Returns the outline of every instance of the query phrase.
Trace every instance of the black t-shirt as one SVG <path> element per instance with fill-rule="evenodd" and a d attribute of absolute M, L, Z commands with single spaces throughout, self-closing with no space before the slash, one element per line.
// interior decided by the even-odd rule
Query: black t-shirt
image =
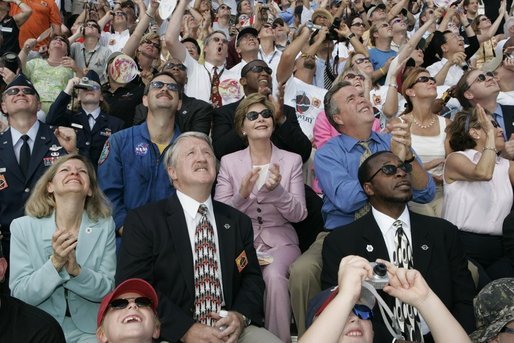
<path fill-rule="evenodd" d="M 19 53 L 20 51 L 18 39 L 19 33 L 19 29 L 14 19 L 10 16 L 6 16 L 0 23 L 0 30 L 3 37 L 3 41 L 0 47 L 0 56 L 7 52 Z"/>
<path fill-rule="evenodd" d="M 0 342 L 10 343 L 11 342 L 36 343 L 66 343 L 65 338 L 61 327 L 57 321 L 50 315 L 44 311 L 36 307 L 27 304 L 17 299 L 7 295 L 0 295 Z"/>
<path fill-rule="evenodd" d="M 134 119 L 136 108 L 142 101 L 144 90 L 144 85 L 140 79 L 141 78 L 136 78 L 136 79 L 124 86 L 119 88 L 114 92 L 110 92 L 108 84 L 104 85 L 102 92 L 104 99 L 109 104 L 109 114 L 115 117 L 122 119 L 125 123 L 124 127 L 127 128 L 134 125 Z"/>

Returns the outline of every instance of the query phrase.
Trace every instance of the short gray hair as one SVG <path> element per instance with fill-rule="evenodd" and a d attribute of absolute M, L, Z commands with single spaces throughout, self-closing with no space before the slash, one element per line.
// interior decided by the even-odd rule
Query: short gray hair
<path fill-rule="evenodd" d="M 339 108 L 337 104 L 333 98 L 335 94 L 341 89 L 345 87 L 352 86 L 351 82 L 345 81 L 341 81 L 332 85 L 332 86 L 327 92 L 324 97 L 324 108 L 326 116 L 331 125 L 339 132 L 339 125 L 334 120 L 335 115 L 339 114 Z"/>
<path fill-rule="evenodd" d="M 199 139 L 205 141 L 213 152 L 214 155 L 214 151 L 211 138 L 204 133 L 196 131 L 189 131 L 184 133 L 183 133 L 178 137 L 170 148 L 165 152 L 164 160 L 166 168 L 171 167 L 176 167 L 176 163 L 178 147 L 180 142 L 185 139 L 190 137 Z"/>

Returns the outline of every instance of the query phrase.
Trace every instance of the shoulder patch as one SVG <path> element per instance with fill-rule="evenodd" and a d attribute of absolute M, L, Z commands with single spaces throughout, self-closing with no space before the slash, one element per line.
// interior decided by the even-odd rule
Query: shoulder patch
<path fill-rule="evenodd" d="M 110 150 L 110 142 L 108 139 L 105 143 L 101 153 L 98 161 L 98 165 L 100 165 L 108 158 Z"/>

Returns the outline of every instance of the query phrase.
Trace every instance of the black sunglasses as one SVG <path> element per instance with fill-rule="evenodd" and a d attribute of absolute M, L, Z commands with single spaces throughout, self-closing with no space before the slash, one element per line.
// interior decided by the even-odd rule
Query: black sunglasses
<path fill-rule="evenodd" d="M 23 94 L 28 95 L 35 95 L 36 93 L 36 91 L 34 89 L 30 88 L 10 88 L 4 91 L 5 96 L 6 95 L 8 95 L 12 96 L 16 95 L 21 91 Z"/>
<path fill-rule="evenodd" d="M 365 27 L 365 24 L 362 22 L 358 22 L 356 23 L 352 23 L 351 26 L 354 26 Z"/>
<path fill-rule="evenodd" d="M 150 298 L 146 297 L 139 297 L 135 298 L 121 298 L 113 300 L 109 303 L 109 306 L 114 309 L 119 310 L 124 309 L 129 305 L 130 301 L 130 300 L 134 300 L 135 305 L 140 308 L 145 307 L 150 307 L 152 306 L 152 302 Z"/>
<path fill-rule="evenodd" d="M 429 83 L 427 82 L 431 81 L 435 83 L 436 83 L 436 79 L 433 77 L 425 76 L 421 76 L 414 82 L 413 86 L 418 83 Z"/>
<path fill-rule="evenodd" d="M 246 115 L 246 119 L 247 119 L 250 121 L 254 121 L 258 118 L 259 114 L 264 119 L 272 117 L 273 113 L 270 109 L 265 109 L 260 112 L 252 111 L 247 113 Z"/>
<path fill-rule="evenodd" d="M 180 89 L 180 87 L 175 83 L 167 83 L 160 81 L 152 81 L 150 84 L 150 88 L 155 89 L 162 89 L 165 85 L 167 89 L 174 92 L 178 92 Z"/>
<path fill-rule="evenodd" d="M 512 328 L 510 328 L 506 326 L 502 328 L 499 332 L 499 333 L 503 333 L 514 334 L 514 329 Z"/>
<path fill-rule="evenodd" d="M 399 164 L 401 165 L 396 166 L 391 164 L 388 164 L 383 166 L 372 175 L 366 182 L 370 182 L 379 172 L 383 172 L 385 175 L 390 176 L 395 175 L 399 169 L 403 170 L 406 173 L 410 173 L 412 170 L 412 164 L 403 162 Z"/>
<path fill-rule="evenodd" d="M 489 77 L 494 78 L 495 76 L 493 72 L 485 72 L 487 73 L 482 73 L 477 76 L 468 86 L 466 89 L 467 91 L 475 82 L 479 82 L 480 83 L 486 81 L 487 77 Z"/>
<path fill-rule="evenodd" d="M 254 65 L 246 70 L 243 75 L 244 77 L 249 72 L 260 73 L 263 71 L 264 71 L 269 75 L 273 74 L 272 73 L 272 69 L 267 66 L 258 65 Z"/>
<path fill-rule="evenodd" d="M 347 73 L 344 77 L 345 78 L 351 80 L 355 78 L 360 79 L 362 81 L 366 80 L 365 79 L 365 77 L 363 75 L 351 73 Z"/>
<path fill-rule="evenodd" d="M 373 313 L 371 309 L 368 306 L 360 304 L 355 304 L 352 310 L 352 311 L 359 319 L 364 320 L 372 320 L 373 318 Z"/>
<path fill-rule="evenodd" d="M 177 68 L 182 71 L 186 71 L 187 69 L 187 68 L 184 64 L 180 63 L 176 63 L 178 64 L 171 62 L 169 62 L 165 64 L 163 69 L 166 70 L 166 69 L 170 69 Z"/>
<path fill-rule="evenodd" d="M 357 58 L 354 62 L 354 64 L 358 64 L 359 65 L 366 61 L 370 62 L 370 59 L 366 57 L 364 58 Z"/>
<path fill-rule="evenodd" d="M 160 50 L 161 46 L 159 43 L 154 42 L 150 40 L 143 40 L 141 44 L 149 44 L 156 48 L 156 49 Z"/>
<path fill-rule="evenodd" d="M 99 32 L 100 30 L 99 24 L 98 26 L 96 23 L 89 22 L 91 23 L 87 23 L 86 22 L 85 27 L 89 27 L 97 29 Z"/>

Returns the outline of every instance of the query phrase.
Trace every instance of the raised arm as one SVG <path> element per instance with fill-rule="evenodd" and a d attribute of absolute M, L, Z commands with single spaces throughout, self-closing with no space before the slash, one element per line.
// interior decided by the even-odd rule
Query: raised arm
<path fill-rule="evenodd" d="M 173 56 L 183 62 L 185 60 L 187 52 L 185 48 L 179 39 L 180 33 L 180 27 L 179 23 L 181 23 L 187 4 L 185 0 L 182 0 L 178 2 L 176 7 L 171 17 L 170 23 L 176 23 L 172 25 L 168 25 L 167 30 L 165 35 L 165 39 L 166 45 Z"/>
<path fill-rule="evenodd" d="M 149 7 L 145 12 L 141 12 L 139 16 L 139 21 L 133 33 L 131 34 L 129 39 L 123 48 L 122 52 L 129 56 L 133 58 L 139 45 L 140 41 L 147 29 L 152 19 L 154 19 L 159 5 L 159 2 L 156 0 L 152 0 Z M 144 7 L 144 3 L 141 1 L 142 6 Z"/>
<path fill-rule="evenodd" d="M 32 9 L 26 4 L 20 0 L 4 0 L 4 2 L 10 3 L 14 3 L 19 7 L 22 12 L 15 15 L 13 17 L 17 26 L 20 27 L 27 21 L 32 14 Z"/>
<path fill-rule="evenodd" d="M 481 33 L 477 35 L 479 42 L 481 43 L 490 39 L 495 35 L 506 13 L 506 1 L 502 0 L 500 6 L 498 16 L 489 29 L 485 32 L 481 32 Z"/>
<path fill-rule="evenodd" d="M 308 43 L 311 33 L 311 32 L 307 27 L 303 26 L 301 29 L 300 35 L 289 44 L 283 52 L 280 59 L 279 63 L 277 67 L 277 83 L 286 83 L 288 79 L 292 76 L 294 69 L 296 57 L 300 53 L 302 48 Z"/>

